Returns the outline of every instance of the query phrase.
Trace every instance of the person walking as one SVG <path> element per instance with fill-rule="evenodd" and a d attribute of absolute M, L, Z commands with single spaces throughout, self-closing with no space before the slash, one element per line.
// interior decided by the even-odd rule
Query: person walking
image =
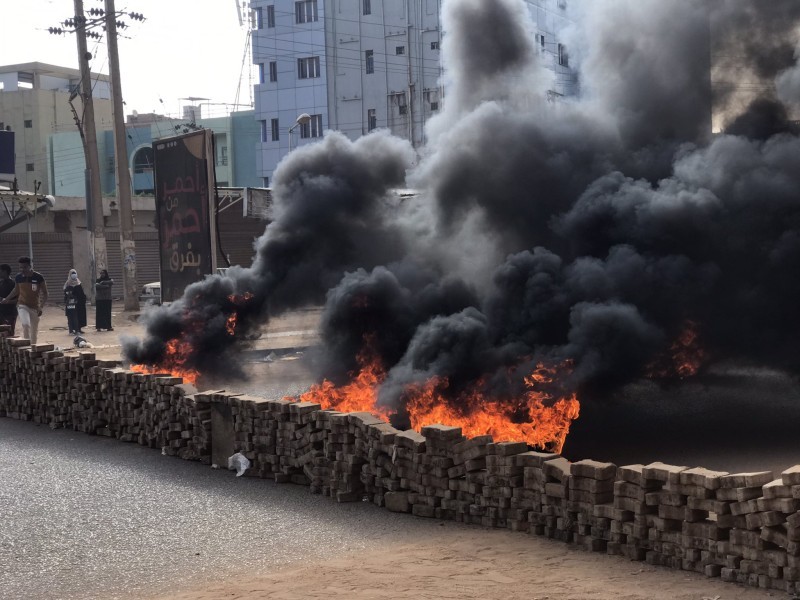
<path fill-rule="evenodd" d="M 15 278 L 15 285 L 11 293 L 2 300 L 0 304 L 12 304 L 16 299 L 18 312 L 18 316 L 22 329 L 23 338 L 30 340 L 32 345 L 37 343 L 39 320 L 48 297 L 48 292 L 45 279 L 41 274 L 33 270 L 31 258 L 27 257 L 19 257 L 19 272 Z"/>
<path fill-rule="evenodd" d="M 14 281 L 11 277 L 11 267 L 7 264 L 0 264 L 0 300 L 5 299 L 13 290 L 15 285 Z M 16 302 L 9 304 L 4 304 L 0 305 L 0 325 L 10 325 L 12 337 L 14 334 L 16 321 L 17 319 L 17 309 Z"/>
<path fill-rule="evenodd" d="M 104 330 L 113 331 L 111 318 L 112 296 L 112 288 L 114 281 L 109 275 L 106 269 L 102 269 L 96 281 L 95 299 L 96 309 L 96 329 L 98 332 Z"/>
<path fill-rule="evenodd" d="M 65 312 L 68 318 L 68 325 L 71 334 L 83 333 L 82 327 L 86 325 L 87 320 L 86 315 L 86 296 L 76 270 L 71 268 L 63 288 L 65 293 Z M 73 317 L 73 321 L 69 321 L 71 313 Z"/>

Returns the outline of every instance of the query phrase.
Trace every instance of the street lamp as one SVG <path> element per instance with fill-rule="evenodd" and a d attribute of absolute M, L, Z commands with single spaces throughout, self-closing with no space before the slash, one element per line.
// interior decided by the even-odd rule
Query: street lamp
<path fill-rule="evenodd" d="M 311 116 L 306 113 L 302 113 L 296 118 L 296 122 L 293 126 L 289 128 L 288 132 L 289 136 L 289 152 L 293 151 L 292 150 L 292 139 L 293 141 L 292 133 L 294 129 L 300 125 L 304 125 L 308 124 L 311 120 Z"/>

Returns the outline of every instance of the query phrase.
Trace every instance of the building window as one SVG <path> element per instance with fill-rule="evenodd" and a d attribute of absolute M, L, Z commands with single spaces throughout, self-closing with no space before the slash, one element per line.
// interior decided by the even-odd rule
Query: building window
<path fill-rule="evenodd" d="M 26 171 L 29 172 L 33 172 L 35 169 L 35 167 L 34 163 L 26 163 Z"/>
<path fill-rule="evenodd" d="M 365 74 L 374 74 L 374 54 L 373 50 L 365 50 Z"/>
<path fill-rule="evenodd" d="M 227 146 L 218 146 L 218 154 L 216 162 L 216 166 L 227 166 L 228 162 Z M 221 183 L 218 185 L 222 185 Z"/>
<path fill-rule="evenodd" d="M 269 181 L 270 181 L 269 177 L 262 177 L 262 183 L 263 187 L 268 188 L 269 186 Z"/>
<path fill-rule="evenodd" d="M 277 82 L 278 77 L 277 66 L 277 62 L 272 60 L 269 64 L 269 82 Z"/>
<path fill-rule="evenodd" d="M 567 51 L 565 45 L 558 43 L 558 64 L 562 66 L 569 67 L 569 59 Z"/>
<path fill-rule="evenodd" d="M 320 65 L 320 61 L 319 57 L 310 57 L 304 58 L 297 59 L 298 69 L 298 78 L 303 79 L 314 78 L 318 78 L 321 76 Z"/>
<path fill-rule="evenodd" d="M 538 41 L 539 41 L 542 52 L 545 48 L 545 35 L 543 34 L 537 34 Z"/>
<path fill-rule="evenodd" d="M 274 5 L 269 5 L 265 8 L 267 8 L 267 28 L 275 28 L 275 9 Z"/>
<path fill-rule="evenodd" d="M 322 137 L 322 117 L 321 113 L 316 115 L 312 115 L 309 122 L 301 125 L 300 138 L 313 138 Z"/>
<path fill-rule="evenodd" d="M 423 98 L 424 102 L 428 104 L 430 112 L 438 111 L 439 107 L 439 94 L 438 90 L 423 90 Z"/>
<path fill-rule="evenodd" d="M 431 50 L 439 50 L 439 41 L 432 41 L 430 44 Z"/>
<path fill-rule="evenodd" d="M 406 115 L 407 111 L 406 96 L 404 92 L 390 94 L 390 101 L 391 105 L 397 107 L 397 111 L 399 115 Z"/>
<path fill-rule="evenodd" d="M 396 55 L 404 55 L 405 53 L 405 47 L 403 46 L 397 46 L 396 49 Z"/>
<path fill-rule="evenodd" d="M 24 128 L 32 128 L 32 120 L 25 120 L 24 123 Z"/>
<path fill-rule="evenodd" d="M 262 120 L 260 121 L 261 127 L 261 140 L 262 142 L 266 142 L 268 141 L 267 130 L 267 124 L 266 120 Z"/>
<path fill-rule="evenodd" d="M 296 13 L 296 21 L 298 24 L 318 21 L 317 0 L 304 0 L 295 3 Z"/>
<path fill-rule="evenodd" d="M 262 7 L 257 7 L 254 9 L 255 23 L 255 29 L 259 30 L 263 28 L 263 11 Z"/>
<path fill-rule="evenodd" d="M 368 127 L 368 131 L 372 131 L 377 128 L 377 122 L 376 109 L 368 109 L 367 113 Z"/>
<path fill-rule="evenodd" d="M 371 15 L 371 0 L 363 0 L 363 15 Z"/>
<path fill-rule="evenodd" d="M 134 173 L 137 174 L 152 172 L 154 167 L 154 158 L 153 149 L 150 147 L 139 148 L 134 155 L 133 161 Z"/>
<path fill-rule="evenodd" d="M 261 84 L 265 83 L 265 68 L 264 63 L 259 63 L 258 68 L 259 66 L 259 83 Z"/>
<path fill-rule="evenodd" d="M 280 136 L 279 127 L 279 119 L 275 118 L 271 120 L 271 129 L 272 141 L 279 141 Z"/>

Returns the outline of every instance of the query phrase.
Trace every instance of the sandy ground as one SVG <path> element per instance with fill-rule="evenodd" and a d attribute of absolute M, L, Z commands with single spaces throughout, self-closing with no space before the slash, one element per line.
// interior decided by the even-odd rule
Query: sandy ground
<path fill-rule="evenodd" d="M 336 560 L 285 567 L 272 573 L 246 575 L 233 580 L 222 580 L 181 593 L 162 597 L 158 600 L 231 600 L 333 598 L 360 600 L 394 598 L 434 599 L 563 600 L 751 600 L 785 596 L 781 593 L 750 589 L 697 575 L 672 571 L 605 555 L 584 552 L 557 542 L 523 534 L 477 528 L 447 533 L 449 523 L 443 525 L 443 533 L 415 543 L 386 547 L 383 551 L 348 555 Z"/>
<path fill-rule="evenodd" d="M 198 581 L 196 588 L 161 597 L 179 600 L 340 598 L 357 599 L 390 598 L 577 599 L 653 599 L 720 600 L 786 597 L 783 593 L 754 590 L 697 575 L 657 568 L 616 557 L 584 552 L 560 543 L 523 534 L 442 523 L 441 534 L 429 536 L 412 544 L 405 541 L 387 546 L 380 551 L 346 554 L 335 561 L 298 563 L 264 573 L 251 571 L 214 573 L 214 581 Z M 250 360 L 257 375 L 249 384 L 241 382 L 242 393 L 260 387 L 259 375 L 274 382 L 276 395 L 289 386 L 301 390 L 308 380 L 308 374 L 302 367 L 290 363 L 280 366 L 264 358 L 270 351 L 302 346 L 314 342 L 319 310 L 297 312 L 272 322 L 255 345 L 263 356 Z M 89 308 L 90 327 L 84 330 L 98 358 L 120 358 L 119 335 L 140 335 L 145 331 L 135 315 L 124 313 L 121 305 L 115 303 L 113 320 L 115 331 L 96 333 L 91 326 L 94 318 L 93 309 Z M 45 312 L 40 329 L 40 342 L 51 342 L 70 352 L 72 337 L 66 332 L 66 320 L 60 308 L 51 305 Z"/>

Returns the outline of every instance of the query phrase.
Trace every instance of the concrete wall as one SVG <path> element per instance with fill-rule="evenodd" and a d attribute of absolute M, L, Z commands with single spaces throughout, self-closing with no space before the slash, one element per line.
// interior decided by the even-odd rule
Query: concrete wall
<path fill-rule="evenodd" d="M 343 413 L 321 409 L 319 404 L 269 400 L 222 391 L 200 392 L 175 377 L 137 374 L 120 368 L 112 361 L 97 361 L 92 353 L 66 357 L 49 345 L 29 347 L 26 340 L 8 338 L 5 329 L 0 330 L 0 416 L 30 421 L 146 445 L 172 456 L 209 463 L 239 451 L 252 462 L 246 475 L 309 486 L 311 492 L 331 496 L 340 502 L 368 501 L 392 511 L 507 529 L 561 540 L 586 550 L 625 556 L 630 559 L 793 594 L 800 592 L 800 465 L 787 470 L 777 478 L 770 472 L 732 474 L 658 463 L 621 466 L 588 460 L 571 463 L 558 455 L 530 450 L 523 442 L 494 443 L 490 435 L 466 439 L 459 428 L 431 425 L 416 431 L 400 431 L 369 413 Z"/>

